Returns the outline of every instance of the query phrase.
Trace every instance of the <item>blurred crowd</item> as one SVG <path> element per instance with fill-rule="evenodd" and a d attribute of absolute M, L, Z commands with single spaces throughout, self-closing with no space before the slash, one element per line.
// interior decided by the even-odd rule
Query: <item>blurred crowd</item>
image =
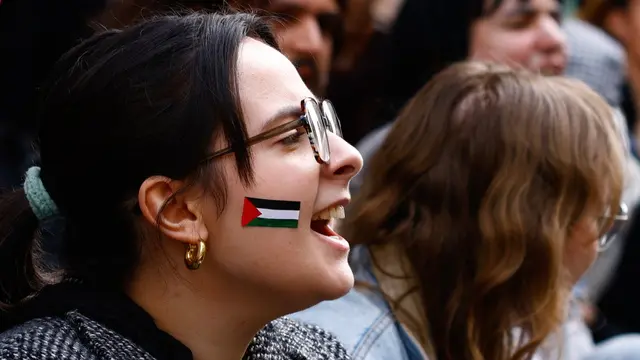
<path fill-rule="evenodd" d="M 308 88 L 319 98 L 330 98 L 341 122 L 343 138 L 360 152 L 365 165 L 351 181 L 348 188 L 357 200 L 346 212 L 354 217 L 343 224 L 352 246 L 352 263 L 357 283 L 392 284 L 394 277 L 372 265 L 372 257 L 389 268 L 402 268 L 403 262 L 388 254 L 407 251 L 413 271 L 431 261 L 443 266 L 437 274 L 418 279 L 419 286 L 431 285 L 444 296 L 458 296 L 448 285 L 465 282 L 452 272 L 468 270 L 462 261 L 467 255 L 464 241 L 457 243 L 461 263 L 451 260 L 452 270 L 434 255 L 416 260 L 410 255 L 421 250 L 446 253 L 442 248 L 419 248 L 410 240 L 394 249 L 378 248 L 380 233 L 412 240 L 415 232 L 402 233 L 406 227 L 435 234 L 439 230 L 415 225 L 422 221 L 449 223 L 436 217 L 420 216 L 419 207 L 438 200 L 424 200 L 419 189 L 440 189 L 444 198 L 450 187 L 427 186 L 432 169 L 438 166 L 433 150 L 436 144 L 447 150 L 449 125 L 418 125 L 421 114 L 442 112 L 443 117 L 471 123 L 475 112 L 448 113 L 437 106 L 449 100 L 445 97 L 431 98 L 434 88 L 424 87 L 437 76 L 442 87 L 466 84 L 454 100 L 469 97 L 479 115 L 496 98 L 511 99 L 514 110 L 527 101 L 486 79 L 486 99 L 477 101 L 471 95 L 478 84 L 446 70 L 464 61 L 489 62 L 547 77 L 580 80 L 607 102 L 612 111 L 613 127 L 623 136 L 624 169 L 619 208 L 614 209 L 613 221 L 607 245 L 600 247 L 596 262 L 581 260 L 571 292 L 570 319 L 562 323 L 564 344 L 561 350 L 522 352 L 545 360 L 556 358 L 569 360 L 640 359 L 640 323 L 640 291 L 635 282 L 640 276 L 640 197 L 639 122 L 640 97 L 640 0 L 391 0 L 78 0 L 58 1 L 36 0 L 5 0 L 0 2 L 0 187 L 6 191 L 22 186 L 29 166 L 41 162 L 37 148 L 40 90 L 59 57 L 81 42 L 106 29 L 127 29 L 161 14 L 190 14 L 193 10 L 218 12 L 232 9 L 264 15 L 271 26 L 282 53 L 289 59 Z M 437 337 L 444 319 L 423 324 L 425 316 L 419 310 L 397 311 L 405 297 L 378 299 L 362 290 L 366 296 L 358 299 L 351 291 L 343 303 L 325 302 L 293 315 L 295 319 L 321 326 L 335 334 L 354 359 L 504 359 L 468 355 L 468 349 L 457 353 L 453 344 L 470 339 Z M 607 164 L 597 167 L 610 149 L 601 136 L 588 137 L 591 128 L 577 126 L 567 129 L 583 136 L 582 154 L 593 154 L 592 176 L 614 184 L 616 180 Z M 536 135 L 535 129 L 513 126 L 514 141 Z M 504 328 L 498 315 L 476 327 L 485 331 Z M 582 112 L 572 105 L 559 105 L 548 117 Z M 424 295 L 417 308 L 432 307 L 447 301 Z M 396 284 L 397 288 L 381 286 L 386 296 L 416 285 Z M 493 141 L 502 141 L 493 134 L 477 147 L 478 154 Z M 480 341 L 479 349 L 489 351 L 491 339 L 498 332 Z M 474 180 L 459 186 L 473 196 Z M 478 69 L 460 67 L 457 73 L 474 74 Z M 357 315 L 365 307 L 372 306 L 374 315 Z M 53 252 L 60 246 L 55 241 L 44 246 Z M 534 335 L 542 321 L 524 332 Z M 394 329 L 379 325 L 385 316 Z M 377 325 L 380 333 L 361 335 Z M 598 110 L 585 111 L 585 123 Z M 503 116 L 527 117 L 515 110 Z M 565 128 L 558 127 L 547 135 L 562 134 Z M 529 304 L 544 313 L 544 303 Z M 555 94 L 555 90 L 541 87 L 540 93 Z M 457 201 L 455 195 L 437 206 Z M 474 136 L 481 137 L 483 132 L 467 129 Z M 557 99 L 571 97 L 558 90 Z M 482 172 L 477 173 L 477 183 L 484 182 Z M 532 265 L 525 271 L 545 271 Z M 548 345 L 552 339 L 532 339 Z M 390 191 L 387 199 L 375 196 Z M 384 316 L 375 312 L 390 307 Z M 545 107 L 531 104 L 532 111 Z M 487 310 L 488 315 L 496 314 L 499 310 Z M 460 164 L 474 163 L 471 158 Z"/>

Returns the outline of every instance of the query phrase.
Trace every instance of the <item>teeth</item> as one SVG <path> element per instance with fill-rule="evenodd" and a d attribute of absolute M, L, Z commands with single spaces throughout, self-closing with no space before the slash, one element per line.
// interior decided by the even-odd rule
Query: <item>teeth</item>
<path fill-rule="evenodd" d="M 339 219 L 344 219 L 345 217 L 345 211 L 343 206 L 334 206 L 336 207 L 329 208 L 319 213 L 314 215 L 311 220 L 331 220 L 332 218 Z"/>

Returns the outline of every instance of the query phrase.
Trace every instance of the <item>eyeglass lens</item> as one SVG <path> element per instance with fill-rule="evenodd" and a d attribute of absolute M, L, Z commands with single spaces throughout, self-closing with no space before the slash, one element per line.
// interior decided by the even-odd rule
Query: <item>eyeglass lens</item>
<path fill-rule="evenodd" d="M 621 203 L 618 213 L 614 216 L 614 220 L 611 228 L 598 239 L 598 249 L 600 252 L 605 251 L 618 236 L 622 229 L 623 225 L 628 219 L 628 209 L 627 204 Z M 602 219 L 605 220 L 610 216 L 608 215 Z"/>
<path fill-rule="evenodd" d="M 342 135 L 341 124 L 334 108 L 331 102 L 327 100 L 322 102 L 322 111 L 325 116 L 329 130 L 335 134 L 342 138 L 343 134 Z"/>
<path fill-rule="evenodd" d="M 331 103 L 326 100 L 322 102 L 322 110 L 315 99 L 309 98 L 303 101 L 303 107 L 311 130 L 309 136 L 317 159 L 321 162 L 329 162 L 330 158 L 330 150 L 327 129 L 342 138 L 342 133 L 340 123 L 333 107 Z"/>

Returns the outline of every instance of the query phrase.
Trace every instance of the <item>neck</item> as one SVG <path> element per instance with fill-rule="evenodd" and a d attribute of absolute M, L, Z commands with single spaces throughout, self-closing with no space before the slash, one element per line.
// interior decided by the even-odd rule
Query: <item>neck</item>
<path fill-rule="evenodd" d="M 260 297 L 244 295 L 233 282 L 220 279 L 210 279 L 211 269 L 202 268 L 196 271 L 183 270 L 179 268 L 175 271 L 140 271 L 129 284 L 128 295 L 152 317 L 158 327 L 172 336 L 190 349 L 195 360 L 237 360 L 242 358 L 248 345 L 257 332 L 270 321 L 278 316 L 251 299 L 256 299 Z"/>

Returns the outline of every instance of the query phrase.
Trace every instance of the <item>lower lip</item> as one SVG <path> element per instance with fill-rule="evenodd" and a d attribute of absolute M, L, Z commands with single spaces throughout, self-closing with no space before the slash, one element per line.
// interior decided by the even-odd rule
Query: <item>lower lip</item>
<path fill-rule="evenodd" d="M 342 252 L 348 252 L 350 249 L 349 243 L 343 237 L 339 236 L 329 236 L 319 233 L 315 231 L 311 230 L 314 234 L 320 238 L 334 248 Z"/>
<path fill-rule="evenodd" d="M 313 74 L 310 68 L 306 67 L 301 67 L 297 69 L 301 77 L 309 77 Z"/>

